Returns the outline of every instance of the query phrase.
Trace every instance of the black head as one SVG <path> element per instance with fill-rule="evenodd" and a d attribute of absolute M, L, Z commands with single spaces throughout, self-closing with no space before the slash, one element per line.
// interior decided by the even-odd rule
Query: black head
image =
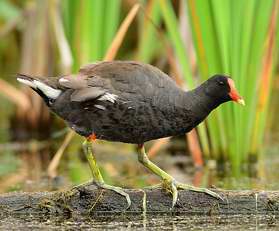
<path fill-rule="evenodd" d="M 235 87 L 234 82 L 232 79 L 226 76 L 222 75 L 214 75 L 205 82 L 202 86 L 206 95 L 210 97 L 214 101 L 218 102 L 218 104 L 220 104 L 229 101 L 234 101 L 236 102 L 244 105 L 244 101 L 240 95 L 238 93 Z"/>

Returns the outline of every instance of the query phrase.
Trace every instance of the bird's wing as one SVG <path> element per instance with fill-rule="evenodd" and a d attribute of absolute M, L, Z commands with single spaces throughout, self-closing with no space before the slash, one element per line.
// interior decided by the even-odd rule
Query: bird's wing
<path fill-rule="evenodd" d="M 90 75 L 93 71 L 94 73 L 94 68 L 99 65 L 106 62 L 102 61 L 98 61 L 100 62 L 97 62 L 89 64 L 83 65 L 84 66 L 80 67 L 79 72 L 79 74 L 84 75 Z"/>
<path fill-rule="evenodd" d="M 149 98 L 154 98 L 158 89 L 163 90 L 166 86 L 170 87 L 171 85 L 175 86 L 174 81 L 168 76 L 156 68 L 150 65 L 131 61 L 120 61 L 106 62 L 107 61 L 86 65 L 81 68 L 76 76 L 68 75 L 70 76 L 65 76 L 59 79 L 59 84 L 63 87 L 76 90 L 72 94 L 71 100 L 80 102 L 97 99 L 98 97 L 105 96 L 100 99 L 106 99 L 112 102 L 120 95 L 123 96 L 131 94 L 136 97 Z"/>
<path fill-rule="evenodd" d="M 77 74 L 79 75 L 74 76 L 72 75 L 64 76 L 58 80 L 60 85 L 61 86 L 67 90 L 74 90 L 71 95 L 70 100 L 76 102 L 83 102 L 96 99 L 100 97 L 106 93 L 105 89 L 101 87 L 95 86 L 89 86 L 88 83 L 88 76 Z"/>
<path fill-rule="evenodd" d="M 80 74 L 88 76 L 88 85 L 93 86 L 100 84 L 105 87 L 117 90 L 126 91 L 131 91 L 135 90 L 143 93 L 144 95 L 145 90 L 149 90 L 146 88 L 149 84 L 153 89 L 162 88 L 168 85 L 169 86 L 176 86 L 175 82 L 167 75 L 161 71 L 157 68 L 148 64 L 141 63 L 133 61 L 115 61 L 111 62 L 105 61 L 107 62 L 102 62 L 96 63 L 92 65 L 88 65 L 82 68 L 79 73 Z"/>
<path fill-rule="evenodd" d="M 83 89 L 75 90 L 71 95 L 71 101 L 78 102 L 83 102 L 96 99 L 99 97 L 103 96 L 106 93 L 105 90 L 102 89 L 97 87 L 88 87 Z"/>
<path fill-rule="evenodd" d="M 82 75 L 76 74 L 78 75 L 66 75 L 61 77 L 58 81 L 60 86 L 65 88 L 72 89 L 82 89 L 87 87 L 87 76 L 83 75 Z"/>

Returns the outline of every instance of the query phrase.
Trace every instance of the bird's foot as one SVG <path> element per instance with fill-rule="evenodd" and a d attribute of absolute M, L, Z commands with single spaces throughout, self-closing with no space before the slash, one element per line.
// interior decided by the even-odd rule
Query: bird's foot
<path fill-rule="evenodd" d="M 73 187 L 73 189 L 78 189 L 76 188 L 85 187 L 94 184 L 98 187 L 104 189 L 110 190 L 115 192 L 126 198 L 127 204 L 126 211 L 131 205 L 131 200 L 129 194 L 127 193 L 120 187 L 109 185 L 103 182 L 101 182 L 91 181 L 93 180 L 86 182 Z"/>
<path fill-rule="evenodd" d="M 171 178 L 173 179 L 169 179 L 163 180 L 162 185 L 162 187 L 171 193 L 173 198 L 172 205 L 172 207 L 173 209 L 176 204 L 178 199 L 178 190 L 181 189 L 188 190 L 196 192 L 205 193 L 217 199 L 224 200 L 221 196 L 214 192 L 205 188 L 201 188 L 178 182 L 175 179 Z"/>
<path fill-rule="evenodd" d="M 103 183 L 95 182 L 98 187 L 109 190 L 113 191 L 117 193 L 126 198 L 127 204 L 126 211 L 131 205 L 131 200 L 129 194 L 125 192 L 123 188 L 115 186 L 109 185 L 105 183 L 101 182 Z"/>

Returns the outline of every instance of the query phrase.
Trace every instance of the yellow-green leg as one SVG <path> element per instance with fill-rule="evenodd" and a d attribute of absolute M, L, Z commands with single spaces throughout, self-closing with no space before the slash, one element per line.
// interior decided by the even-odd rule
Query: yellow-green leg
<path fill-rule="evenodd" d="M 105 183 L 101 174 L 95 158 L 94 153 L 93 155 L 92 145 L 91 141 L 87 140 L 85 140 L 83 144 L 83 149 L 89 164 L 92 174 L 94 183 L 98 186 L 105 189 L 112 190 L 121 195 L 125 197 L 127 201 L 128 207 L 127 205 L 127 209 L 130 207 L 131 203 L 130 197 L 122 188 L 114 186 L 109 185 Z"/>
<path fill-rule="evenodd" d="M 173 200 L 172 205 L 172 207 L 174 207 L 177 201 L 178 195 L 178 189 L 183 189 L 190 190 L 192 191 L 205 193 L 216 198 L 223 200 L 223 198 L 216 193 L 205 188 L 200 188 L 185 184 L 178 182 L 170 175 L 161 169 L 149 160 L 147 155 L 145 151 L 144 145 L 139 145 L 138 148 L 138 160 L 147 168 L 162 179 L 162 185 L 168 190 L 172 193 Z"/>

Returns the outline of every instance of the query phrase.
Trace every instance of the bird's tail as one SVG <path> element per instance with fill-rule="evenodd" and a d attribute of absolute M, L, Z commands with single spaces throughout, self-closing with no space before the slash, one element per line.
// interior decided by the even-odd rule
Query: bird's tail
<path fill-rule="evenodd" d="M 38 80 L 38 78 L 33 76 L 23 74 L 19 74 L 19 72 L 16 76 L 16 77 L 19 82 L 29 86 L 32 88 L 36 89 L 37 88 L 35 84 L 34 83 L 33 84 L 34 80 Z"/>
<path fill-rule="evenodd" d="M 55 99 L 61 94 L 61 90 L 54 87 L 54 84 L 50 84 L 52 83 L 46 79 L 44 79 L 40 77 L 33 76 L 22 74 L 17 74 L 17 79 L 19 82 L 24 84 L 30 87 L 34 90 L 41 96 L 44 98 L 46 97 L 50 99 Z"/>

